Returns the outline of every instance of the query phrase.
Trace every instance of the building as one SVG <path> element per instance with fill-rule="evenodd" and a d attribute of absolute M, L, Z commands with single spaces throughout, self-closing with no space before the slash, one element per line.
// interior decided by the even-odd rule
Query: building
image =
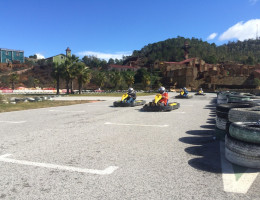
<path fill-rule="evenodd" d="M 0 48 L 0 63 L 10 63 L 17 64 L 24 63 L 24 51 L 18 50 L 14 50 L 10 49 Z"/>
<path fill-rule="evenodd" d="M 136 71 L 141 68 L 136 66 L 134 66 L 136 67 L 132 66 L 118 65 L 112 64 L 108 66 L 108 71 L 113 71 L 111 70 L 118 71 Z"/>
<path fill-rule="evenodd" d="M 56 63 L 60 64 L 65 62 L 66 58 L 71 56 L 71 51 L 68 46 L 67 49 L 64 51 L 66 51 L 66 55 L 64 54 L 59 54 L 45 59 L 46 62 L 48 63 L 52 63 L 56 62 Z"/>

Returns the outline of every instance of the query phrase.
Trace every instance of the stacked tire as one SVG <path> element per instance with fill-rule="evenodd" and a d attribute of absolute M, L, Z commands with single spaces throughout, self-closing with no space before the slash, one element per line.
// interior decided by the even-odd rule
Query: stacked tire
<path fill-rule="evenodd" d="M 252 102 L 253 100 L 252 98 L 256 95 L 245 93 L 241 93 L 239 94 L 231 94 L 227 95 L 227 102 L 230 103 L 239 103 L 248 102 Z"/>
<path fill-rule="evenodd" d="M 255 106 L 255 104 L 251 102 L 249 103 L 236 103 L 220 104 L 216 106 L 216 127 L 215 131 L 216 135 L 216 138 L 221 140 L 225 140 L 225 135 L 228 133 L 231 122 L 229 119 L 229 111 L 234 108 L 251 108 Z"/>
<path fill-rule="evenodd" d="M 229 132 L 226 136 L 225 141 L 225 155 L 226 159 L 230 161 L 231 163 L 246 167 L 255 168 L 260 168 L 260 126 L 259 122 L 235 122 L 231 124 L 229 128 Z"/>

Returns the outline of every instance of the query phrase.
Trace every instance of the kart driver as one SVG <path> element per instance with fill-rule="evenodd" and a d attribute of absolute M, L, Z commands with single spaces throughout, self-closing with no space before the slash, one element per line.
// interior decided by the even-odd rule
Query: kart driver
<path fill-rule="evenodd" d="M 198 93 L 201 94 L 203 94 L 204 93 L 201 87 Z"/>
<path fill-rule="evenodd" d="M 186 87 L 183 88 L 184 94 L 182 95 L 186 97 L 188 95 L 188 91 L 187 91 Z"/>
<path fill-rule="evenodd" d="M 158 91 L 159 91 L 159 92 L 162 96 L 162 97 L 159 101 L 159 103 L 163 104 L 165 107 L 167 105 L 169 97 L 167 92 L 166 92 L 164 87 L 160 87 Z"/>
<path fill-rule="evenodd" d="M 126 102 L 129 103 L 131 103 L 135 101 L 136 99 L 136 92 L 133 88 L 129 88 L 127 93 L 128 95 L 127 99 L 126 97 Z"/>

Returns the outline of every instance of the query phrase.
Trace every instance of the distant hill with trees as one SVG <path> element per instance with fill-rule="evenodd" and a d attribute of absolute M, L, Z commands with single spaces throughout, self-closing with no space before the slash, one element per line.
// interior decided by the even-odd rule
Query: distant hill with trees
<path fill-rule="evenodd" d="M 179 37 L 175 38 L 169 39 L 162 41 L 144 46 L 141 50 L 135 50 L 132 55 L 125 58 L 125 63 L 127 63 L 127 60 L 133 59 L 134 57 L 139 58 L 142 62 L 142 66 L 149 66 L 156 61 L 163 61 L 176 62 L 184 60 L 184 52 L 182 48 L 186 40 L 190 46 L 189 53 L 189 57 L 198 57 L 204 60 L 208 63 L 213 64 L 232 61 L 236 63 L 253 65 L 259 63 L 260 63 L 260 40 L 250 40 L 231 42 L 218 46 L 214 43 L 211 44 L 200 39 L 194 38 L 190 38 Z"/>

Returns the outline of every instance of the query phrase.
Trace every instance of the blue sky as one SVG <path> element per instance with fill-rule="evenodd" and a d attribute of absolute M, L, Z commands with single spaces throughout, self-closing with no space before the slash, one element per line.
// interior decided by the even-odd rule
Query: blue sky
<path fill-rule="evenodd" d="M 106 59 L 111 58 L 121 58 L 122 55 L 128 55 L 132 54 L 133 50 L 139 50 L 147 44 L 161 41 L 179 36 L 190 38 L 195 37 L 219 45 L 232 40 L 242 40 L 256 37 L 258 25 L 258 36 L 260 36 L 260 0 L 148 0 L 32 0 L 0 0 L 0 17 L 1 21 L 0 38 L 0 48 L 4 48 L 24 50 L 26 56 L 38 54 L 46 58 L 57 54 L 64 53 L 66 48 L 69 46 L 73 53 L 81 57 L 85 55 L 94 55 L 100 58 Z"/>

